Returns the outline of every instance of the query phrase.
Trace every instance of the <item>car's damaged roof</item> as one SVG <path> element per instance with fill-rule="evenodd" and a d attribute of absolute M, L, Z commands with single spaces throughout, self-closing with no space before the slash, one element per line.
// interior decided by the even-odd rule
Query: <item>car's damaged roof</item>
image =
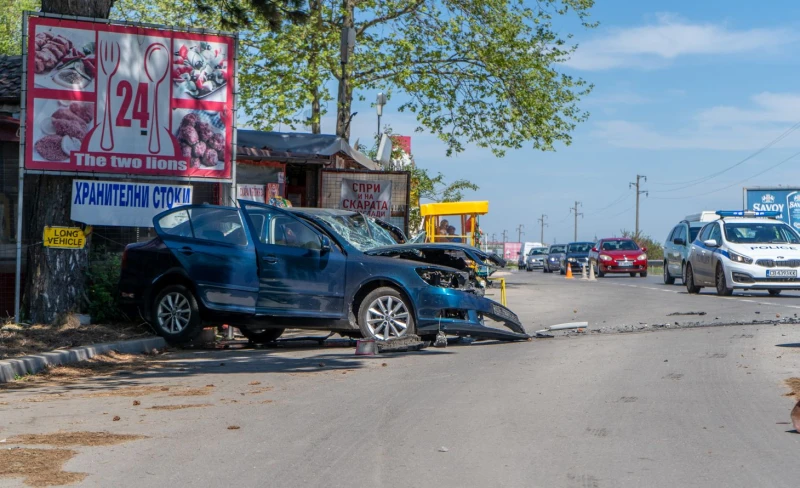
<path fill-rule="evenodd" d="M 506 261 L 495 254 L 490 254 L 472 246 L 466 244 L 454 243 L 408 243 L 394 246 L 385 246 L 374 248 L 365 253 L 372 255 L 393 255 L 410 252 L 443 251 L 459 251 L 463 252 L 480 265 L 495 267 L 505 267 Z"/>

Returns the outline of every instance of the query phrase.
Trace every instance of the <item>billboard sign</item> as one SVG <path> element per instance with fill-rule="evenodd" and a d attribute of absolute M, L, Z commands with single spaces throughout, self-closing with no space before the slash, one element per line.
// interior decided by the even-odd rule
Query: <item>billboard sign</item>
<path fill-rule="evenodd" d="M 152 219 L 155 215 L 178 206 L 192 204 L 192 185 L 153 184 L 113 181 L 75 180 L 73 182 L 70 220 L 91 225 L 145 227 L 153 227 Z"/>
<path fill-rule="evenodd" d="M 791 225 L 795 230 L 800 231 L 800 188 L 782 188 L 744 188 L 745 207 L 747 210 L 766 211 L 775 211 L 780 212 L 779 219 Z"/>
<path fill-rule="evenodd" d="M 387 221 L 391 215 L 391 211 L 392 181 L 388 180 L 376 181 L 368 181 L 348 179 L 342 179 L 341 184 L 341 195 L 340 208 L 366 214 L 372 217 Z"/>
<path fill-rule="evenodd" d="M 28 23 L 25 169 L 30 170 L 187 178 L 211 178 L 222 180 L 231 179 L 233 104 L 233 59 L 235 39 L 227 36 L 187 33 L 173 30 L 32 16 Z"/>
<path fill-rule="evenodd" d="M 244 200 L 253 201 L 261 203 L 266 203 L 266 189 L 265 185 L 237 184 L 238 198 L 240 200 Z"/>

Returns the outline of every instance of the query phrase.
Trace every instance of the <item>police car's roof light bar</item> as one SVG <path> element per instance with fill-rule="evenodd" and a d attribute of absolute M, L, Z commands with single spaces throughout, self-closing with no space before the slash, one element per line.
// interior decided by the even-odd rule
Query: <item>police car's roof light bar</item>
<path fill-rule="evenodd" d="M 717 211 L 716 214 L 722 218 L 729 217 L 758 217 L 775 218 L 779 217 L 781 213 L 777 211 L 762 211 L 740 210 L 733 210 L 729 211 Z"/>

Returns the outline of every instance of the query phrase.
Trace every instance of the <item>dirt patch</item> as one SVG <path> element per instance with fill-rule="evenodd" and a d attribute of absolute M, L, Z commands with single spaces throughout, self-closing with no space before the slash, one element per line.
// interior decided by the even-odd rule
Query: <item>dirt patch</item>
<path fill-rule="evenodd" d="M 797 400 L 800 400 L 800 378 L 796 377 L 793 377 L 786 380 L 785 382 L 787 386 L 791 391 L 785 396 L 791 397 Z"/>
<path fill-rule="evenodd" d="M 273 387 L 258 387 L 260 388 L 255 388 L 248 391 L 247 394 L 259 394 L 271 391 L 273 390 Z"/>
<path fill-rule="evenodd" d="M 50 367 L 37 374 L 26 376 L 18 380 L 0 385 L 0 389 L 20 389 L 35 386 L 54 386 L 75 383 L 90 377 L 101 377 L 115 375 L 126 372 L 131 373 L 145 371 L 159 368 L 164 365 L 158 361 L 155 356 L 118 353 L 113 351 L 106 354 L 97 356 L 88 360 L 66 365 Z"/>
<path fill-rule="evenodd" d="M 88 432 L 84 431 L 72 432 L 63 431 L 49 434 L 28 434 L 12 437 L 7 439 L 7 443 L 13 444 L 34 445 L 49 445 L 57 447 L 78 446 L 103 446 L 119 444 L 125 442 L 147 438 L 147 436 L 123 434 L 115 434 L 107 432 Z"/>
<path fill-rule="evenodd" d="M 176 410 L 196 408 L 210 407 L 214 405 L 208 404 L 184 404 L 182 405 L 156 405 L 148 408 L 155 410 Z"/>
<path fill-rule="evenodd" d="M 4 359 L 50 351 L 61 348 L 66 348 L 153 336 L 152 332 L 146 324 L 96 325 L 82 326 L 75 317 L 70 317 L 61 325 L 22 325 L 10 324 L 0 327 L 0 359 Z"/>
<path fill-rule="evenodd" d="M 189 389 L 181 390 L 169 393 L 169 396 L 203 396 L 207 395 L 212 391 L 209 389 L 191 388 Z"/>
<path fill-rule="evenodd" d="M 40 487 L 72 484 L 80 482 L 86 478 L 86 473 L 69 472 L 63 471 L 63 465 L 78 453 L 74 451 L 58 449 L 37 449 L 19 448 L 17 449 L 9 449 L 0 451 L 0 478 L 23 478 L 23 482 L 29 486 Z"/>
<path fill-rule="evenodd" d="M 196 389 L 172 385 L 170 386 L 134 386 L 73 395 L 60 393 L 35 396 L 22 399 L 21 402 L 31 402 L 35 403 L 75 398 L 99 398 L 122 397 L 136 397 L 160 394 L 168 394 L 168 396 L 198 396 Z"/>

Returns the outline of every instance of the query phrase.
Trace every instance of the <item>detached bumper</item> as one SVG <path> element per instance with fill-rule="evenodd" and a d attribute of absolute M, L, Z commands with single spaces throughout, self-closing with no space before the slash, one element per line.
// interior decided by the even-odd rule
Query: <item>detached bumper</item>
<path fill-rule="evenodd" d="M 458 335 L 468 335 L 474 337 L 502 340 L 527 340 L 532 337 L 527 334 L 518 317 L 514 312 L 498 303 L 486 298 L 455 290 L 431 287 L 420 295 L 417 301 L 418 328 L 418 334 L 435 333 L 441 330 L 447 334 Z M 490 327 L 483 324 L 484 316 L 501 323 L 509 330 Z"/>

